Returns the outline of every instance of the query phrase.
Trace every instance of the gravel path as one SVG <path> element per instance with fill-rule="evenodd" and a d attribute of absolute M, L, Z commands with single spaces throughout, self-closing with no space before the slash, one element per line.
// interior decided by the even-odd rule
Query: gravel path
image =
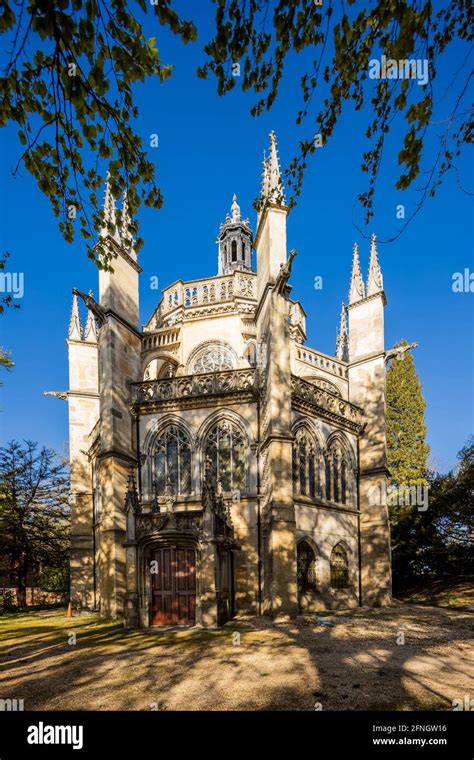
<path fill-rule="evenodd" d="M 412 605 L 387 608 L 314 616 L 276 623 L 256 618 L 237 621 L 217 631 L 183 630 L 125 631 L 116 623 L 88 615 L 67 619 L 62 611 L 31 613 L 0 618 L 0 698 L 24 698 L 25 710 L 151 710 L 279 710 L 452 709 L 453 700 L 474 697 L 473 612 Z"/>

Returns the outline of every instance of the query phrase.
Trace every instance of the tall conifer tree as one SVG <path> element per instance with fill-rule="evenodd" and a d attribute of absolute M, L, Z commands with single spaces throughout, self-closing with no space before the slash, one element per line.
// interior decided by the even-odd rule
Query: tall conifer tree
<path fill-rule="evenodd" d="M 407 351 L 392 361 L 387 372 L 386 385 L 388 464 L 391 474 L 391 483 L 397 486 L 419 486 L 427 485 L 427 459 L 430 449 L 425 440 L 426 436 L 425 412 L 426 406 L 420 381 L 411 352 Z M 407 345 L 407 341 L 403 340 L 396 345 Z"/>

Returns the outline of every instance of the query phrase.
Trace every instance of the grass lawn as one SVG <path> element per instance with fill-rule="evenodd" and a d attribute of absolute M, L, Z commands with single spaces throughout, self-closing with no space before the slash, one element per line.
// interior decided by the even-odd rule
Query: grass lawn
<path fill-rule="evenodd" d="M 11 614 L 0 617 L 0 698 L 24 698 L 25 710 L 151 710 L 313 710 L 318 702 L 323 710 L 366 709 L 452 709 L 452 701 L 474 693 L 473 614 L 466 610 L 395 604 L 390 608 L 321 615 L 281 624 L 261 619 L 241 620 L 213 632 L 196 629 L 160 631 L 156 629 L 126 632 L 117 621 L 105 621 L 94 615 L 82 615 L 69 620 L 63 610 Z M 69 644 L 70 633 L 76 633 L 76 645 Z M 234 643 L 236 630 L 240 632 L 240 644 Z"/>

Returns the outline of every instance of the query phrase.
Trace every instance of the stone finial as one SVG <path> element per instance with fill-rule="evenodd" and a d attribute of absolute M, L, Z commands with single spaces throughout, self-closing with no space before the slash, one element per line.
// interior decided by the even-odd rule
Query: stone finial
<path fill-rule="evenodd" d="M 90 343 L 97 343 L 97 324 L 94 316 L 91 310 L 88 308 L 86 322 L 84 330 L 84 341 Z M 89 291 L 89 296 L 93 297 L 92 291 Z"/>
<path fill-rule="evenodd" d="M 100 234 L 104 237 L 111 234 L 108 228 L 108 225 L 113 225 L 115 229 L 115 233 L 112 237 L 116 237 L 117 233 L 116 224 L 116 213 L 115 200 L 112 194 L 110 186 L 110 174 L 108 171 L 107 173 L 103 211 L 104 217 L 103 227 Z"/>
<path fill-rule="evenodd" d="M 346 309 L 344 303 L 342 303 L 340 318 L 339 330 L 336 342 L 336 357 L 341 360 L 348 361 L 348 333 L 346 317 Z"/>
<path fill-rule="evenodd" d="M 265 155 L 265 150 L 264 152 L 264 158 L 262 164 L 262 172 L 261 193 L 260 195 L 262 200 L 264 200 L 268 197 L 269 193 L 269 168 L 268 161 Z"/>
<path fill-rule="evenodd" d="M 365 298 L 365 290 L 360 265 L 357 243 L 354 243 L 353 252 L 353 258 L 352 269 L 349 293 L 349 305 Z"/>
<path fill-rule="evenodd" d="M 135 478 L 135 474 L 133 466 L 130 466 L 127 484 L 127 488 L 125 502 L 125 510 L 127 513 L 130 509 L 136 514 L 139 510 L 139 502 L 138 495 Z"/>
<path fill-rule="evenodd" d="M 237 222 L 241 220 L 241 212 L 239 204 L 238 206 L 237 197 L 235 193 L 233 196 L 233 200 L 231 208 L 231 218 L 232 222 Z"/>
<path fill-rule="evenodd" d="M 72 306 L 68 332 L 68 339 L 71 340 L 82 341 L 82 327 L 79 309 L 78 298 L 76 294 L 73 294 Z"/>
<path fill-rule="evenodd" d="M 131 224 L 131 218 L 129 209 L 128 196 L 126 191 L 123 197 L 123 202 L 121 216 L 121 222 L 120 237 L 123 248 L 129 252 L 133 252 L 135 242 L 133 236 L 130 231 L 129 228 Z"/>
<path fill-rule="evenodd" d="M 368 296 L 383 291 L 383 279 L 377 253 L 376 235 L 372 233 L 371 240 L 370 259 L 366 290 Z"/>

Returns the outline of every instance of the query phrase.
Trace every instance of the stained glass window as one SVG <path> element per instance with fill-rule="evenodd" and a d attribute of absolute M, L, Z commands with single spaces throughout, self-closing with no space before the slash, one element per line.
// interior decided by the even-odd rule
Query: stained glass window
<path fill-rule="evenodd" d="M 155 454 L 155 480 L 156 496 L 164 495 L 167 484 L 169 483 L 174 494 L 188 494 L 191 490 L 191 450 L 189 440 L 185 433 L 179 428 L 175 426 L 169 426 L 163 432 L 156 443 Z"/>
<path fill-rule="evenodd" d="M 317 452 L 317 448 L 314 441 L 306 430 L 300 429 L 296 435 L 293 447 L 293 483 L 294 489 L 297 493 L 315 498 L 317 494 L 319 465 L 319 458 Z"/>
<path fill-rule="evenodd" d="M 326 466 L 326 498 L 341 504 L 346 504 L 350 503 L 352 498 L 354 473 L 352 464 L 349 453 L 337 438 L 331 445 L 325 456 Z"/>
<path fill-rule="evenodd" d="M 346 461 L 344 458 L 341 463 L 341 487 L 342 491 L 341 498 L 341 503 L 346 504 L 348 500 L 347 495 L 348 497 L 347 490 L 347 466 Z"/>
<path fill-rule="evenodd" d="M 331 460 L 329 456 L 330 455 L 326 455 L 325 460 L 325 468 L 326 490 L 326 498 L 328 501 L 331 500 L 331 474 L 332 470 L 331 465 Z"/>
<path fill-rule="evenodd" d="M 247 446 L 243 435 L 239 428 L 227 420 L 223 420 L 213 428 L 206 439 L 204 456 L 210 458 L 210 471 L 212 479 L 216 482 L 220 480 L 223 491 L 244 490 L 245 476 L 247 461 Z"/>
<path fill-rule="evenodd" d="M 316 495 L 315 490 L 316 486 L 315 471 L 315 456 L 310 454 L 309 459 L 309 494 L 313 499 Z"/>
<path fill-rule="evenodd" d="M 300 492 L 302 495 L 306 495 L 306 462 L 307 458 L 306 449 L 306 443 L 304 439 L 299 440 L 299 480 Z"/>
<path fill-rule="evenodd" d="M 339 486 L 339 466 L 341 461 L 338 456 L 333 456 L 333 476 L 334 482 L 333 486 L 334 496 L 334 501 L 339 503 L 340 499 Z"/>

